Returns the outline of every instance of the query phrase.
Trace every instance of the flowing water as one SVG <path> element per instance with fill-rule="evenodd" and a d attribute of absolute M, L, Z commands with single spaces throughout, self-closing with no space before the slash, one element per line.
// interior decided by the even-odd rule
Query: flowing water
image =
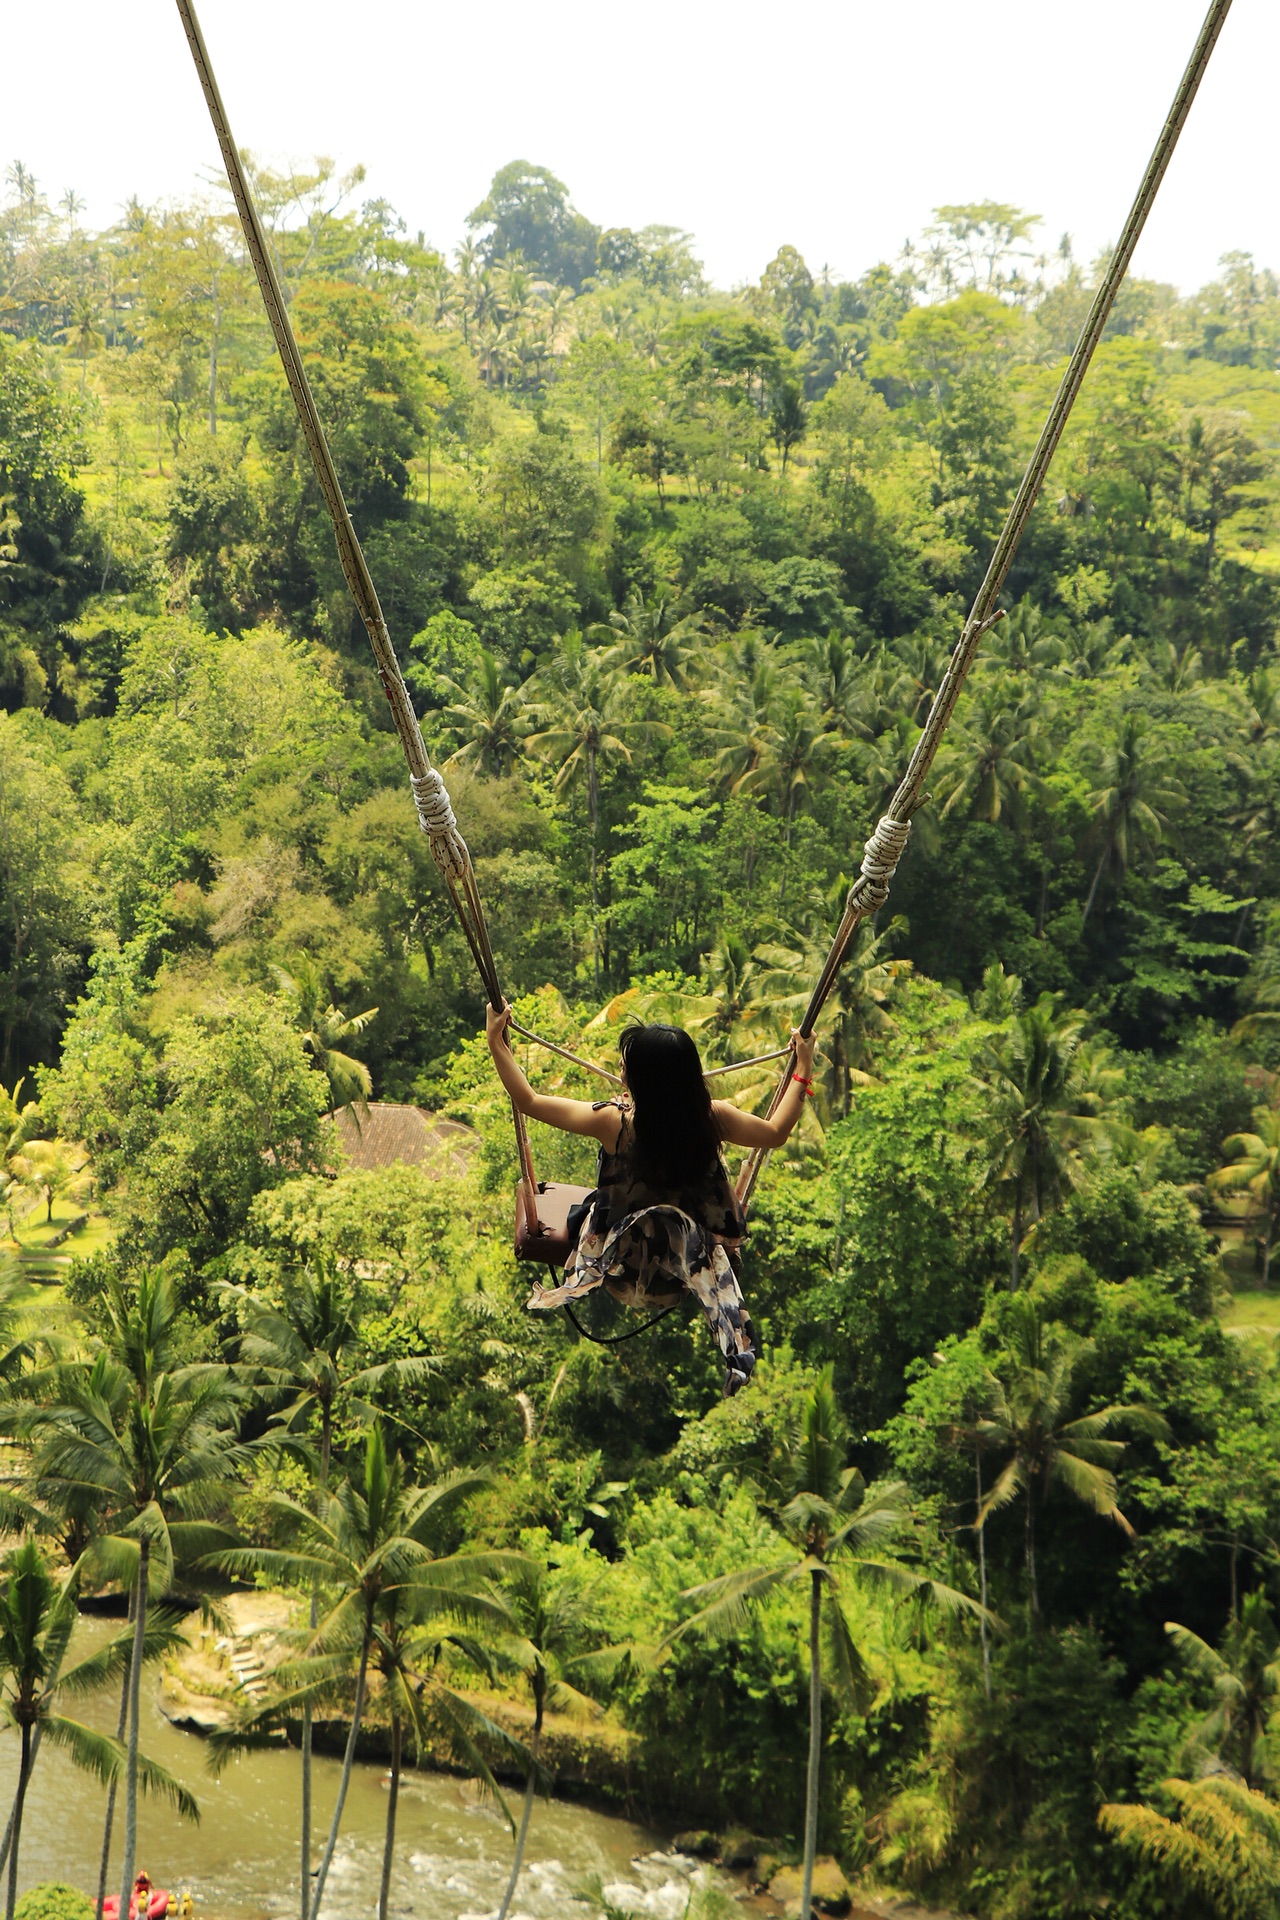
<path fill-rule="evenodd" d="M 194 1827 L 159 1800 L 140 1798 L 138 1863 L 160 1887 L 192 1889 L 198 1920 L 290 1920 L 298 1914 L 300 1760 L 296 1750 L 279 1747 L 249 1752 L 230 1762 L 218 1779 L 208 1773 L 204 1741 L 172 1727 L 159 1712 L 150 1673 L 144 1678 L 143 1750 L 177 1777 L 200 1802 L 202 1821 Z M 628 1821 L 564 1802 L 539 1800 L 534 1809 L 524 1868 L 510 1920 L 567 1920 L 593 1912 L 571 1897 L 586 1879 L 598 1875 L 611 1901 L 657 1920 L 679 1920 L 687 1905 L 694 1864 L 663 1849 L 659 1836 Z M 402 1780 L 390 1909 L 402 1920 L 481 1920 L 496 1913 L 510 1870 L 512 1842 L 505 1820 L 469 1783 L 440 1774 L 410 1772 Z M 19 1863 L 21 1888 L 56 1879 L 95 1893 L 106 1792 L 94 1779 L 74 1769 L 65 1754 L 44 1743 L 29 1787 Z M 371 1920 L 375 1916 L 387 1804 L 384 1768 L 366 1763 L 355 1768 L 323 1908 L 324 1920 Z M 320 1858 L 341 1772 L 339 1759 L 318 1755 L 313 1764 L 313 1859 Z M 63 1706 L 67 1715 L 113 1733 L 119 1695 L 112 1691 Z M 0 1808 L 7 1815 L 18 1773 L 16 1735 L 0 1736 Z M 84 1620 L 73 1653 L 86 1652 L 114 1626 Z M 123 1798 L 119 1795 L 109 1891 L 117 1893 Z"/>

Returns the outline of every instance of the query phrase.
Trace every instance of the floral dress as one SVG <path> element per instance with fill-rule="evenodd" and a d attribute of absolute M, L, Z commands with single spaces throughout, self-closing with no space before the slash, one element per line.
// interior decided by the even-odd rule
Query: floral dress
<path fill-rule="evenodd" d="M 750 1322 L 737 1279 L 738 1249 L 748 1229 L 720 1158 L 703 1177 L 675 1191 L 650 1187 L 638 1168 L 631 1111 L 621 1102 L 600 1103 L 618 1105 L 622 1120 L 614 1151 L 600 1148 L 596 1189 L 589 1196 L 577 1246 L 561 1286 L 535 1289 L 527 1305 L 533 1310 L 551 1310 L 603 1287 L 623 1305 L 656 1308 L 675 1304 L 688 1292 L 696 1297 L 730 1369 L 727 1393 L 744 1384 L 755 1364 Z"/>

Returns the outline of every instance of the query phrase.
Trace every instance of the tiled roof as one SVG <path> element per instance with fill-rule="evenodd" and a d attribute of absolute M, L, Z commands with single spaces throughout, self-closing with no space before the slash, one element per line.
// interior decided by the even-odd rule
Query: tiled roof
<path fill-rule="evenodd" d="M 349 1108 L 340 1109 L 334 1119 L 348 1165 L 368 1171 L 398 1163 L 427 1166 L 442 1174 L 464 1173 L 479 1149 L 480 1141 L 472 1129 L 412 1105 L 373 1101 L 357 1115 Z"/>

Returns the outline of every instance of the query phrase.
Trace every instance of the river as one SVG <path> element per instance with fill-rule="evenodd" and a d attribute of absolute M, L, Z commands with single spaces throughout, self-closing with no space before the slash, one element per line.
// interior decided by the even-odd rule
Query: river
<path fill-rule="evenodd" d="M 177 1777 L 197 1798 L 203 1818 L 198 1826 L 182 1820 L 164 1802 L 140 1800 L 138 1865 L 160 1886 L 191 1889 L 198 1920 L 290 1920 L 298 1914 L 299 1757 L 296 1750 L 273 1747 L 242 1754 L 216 1779 L 207 1771 L 203 1740 L 173 1727 L 159 1711 L 150 1669 L 144 1681 L 143 1750 Z M 405 1920 L 485 1920 L 496 1912 L 510 1869 L 512 1842 L 505 1821 L 471 1784 L 444 1774 L 409 1772 L 402 1783 L 390 1909 Z M 533 1814 L 525 1866 L 510 1920 L 566 1920 L 592 1912 L 571 1898 L 585 1879 L 598 1874 L 611 1901 L 657 1920 L 679 1920 L 687 1905 L 692 1864 L 665 1850 L 660 1837 L 638 1825 L 567 1802 L 539 1800 Z M 19 1864 L 21 1888 L 52 1879 L 95 1892 L 106 1791 L 55 1748 L 43 1745 L 28 1793 Z M 387 1803 L 384 1767 L 366 1764 L 355 1769 L 324 1905 L 325 1920 L 368 1920 L 375 1915 Z M 318 1755 L 314 1762 L 313 1858 L 319 1859 L 341 1773 L 338 1759 Z M 63 1706 L 68 1716 L 113 1732 L 119 1696 L 115 1690 Z M 0 1804 L 7 1813 L 17 1781 L 17 1735 L 0 1735 Z M 87 1651 L 119 1623 L 81 1621 L 73 1654 Z M 116 1893 L 122 1808 L 118 1807 L 109 1891 Z"/>

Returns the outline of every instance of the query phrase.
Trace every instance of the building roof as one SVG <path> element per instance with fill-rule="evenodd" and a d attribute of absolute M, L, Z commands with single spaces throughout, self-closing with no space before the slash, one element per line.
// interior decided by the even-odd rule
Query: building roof
<path fill-rule="evenodd" d="M 459 1174 L 468 1169 L 481 1143 L 472 1128 L 411 1105 L 372 1101 L 358 1112 L 349 1107 L 340 1109 L 333 1118 L 348 1165 L 363 1170 L 381 1169 L 398 1163 L 428 1167 L 440 1174 Z"/>

